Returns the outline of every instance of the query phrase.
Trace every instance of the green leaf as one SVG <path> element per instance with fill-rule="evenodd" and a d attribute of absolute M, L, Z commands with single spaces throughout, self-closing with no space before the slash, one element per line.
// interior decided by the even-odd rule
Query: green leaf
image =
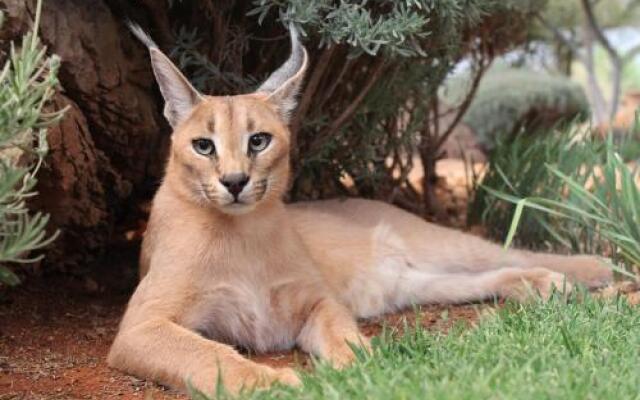
<path fill-rule="evenodd" d="M 11 286 L 15 286 L 19 284 L 20 280 L 16 274 L 14 273 L 8 268 L 4 266 L 0 265 L 0 283 L 3 283 Z"/>

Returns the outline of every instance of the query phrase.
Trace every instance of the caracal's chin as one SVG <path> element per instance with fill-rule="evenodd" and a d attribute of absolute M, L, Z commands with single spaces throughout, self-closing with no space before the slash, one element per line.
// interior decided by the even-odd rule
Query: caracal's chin
<path fill-rule="evenodd" d="M 248 203 L 246 202 L 236 202 L 223 205 L 217 205 L 217 209 L 223 213 L 229 215 L 241 215 L 246 214 L 254 210 L 257 203 L 253 202 Z"/>

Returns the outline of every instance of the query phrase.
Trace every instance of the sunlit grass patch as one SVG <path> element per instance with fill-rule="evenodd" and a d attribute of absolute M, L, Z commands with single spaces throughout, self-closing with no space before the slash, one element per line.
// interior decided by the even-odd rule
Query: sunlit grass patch
<path fill-rule="evenodd" d="M 303 373 L 303 386 L 299 388 L 274 387 L 270 390 L 244 393 L 240 398 L 253 399 L 478 399 L 568 399 L 637 398 L 640 391 L 640 369 L 637 364 L 640 353 L 640 310 L 631 306 L 622 298 L 605 300 L 593 298 L 586 293 L 579 293 L 567 302 L 558 297 L 550 301 L 524 305 L 509 304 L 492 316 L 484 317 L 475 328 L 458 326 L 446 333 L 429 331 L 423 328 L 410 329 L 396 338 L 388 330 L 374 341 L 373 355 L 363 355 L 353 367 L 340 371 L 321 364 L 309 372 Z"/>

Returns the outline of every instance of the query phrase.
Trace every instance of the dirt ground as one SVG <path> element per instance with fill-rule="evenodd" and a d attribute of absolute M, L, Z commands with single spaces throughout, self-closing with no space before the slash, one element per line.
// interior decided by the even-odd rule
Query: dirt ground
<path fill-rule="evenodd" d="M 15 399 L 179 399 L 187 397 L 176 392 L 123 374 L 108 368 L 105 359 L 129 295 L 85 293 L 74 288 L 69 289 L 67 282 L 50 280 L 33 281 L 15 289 L 0 290 L 0 400 Z M 428 306 L 421 310 L 423 325 L 433 329 L 446 329 L 455 321 L 475 321 L 484 305 L 466 305 L 462 306 Z M 257 361 L 276 366 L 294 366 L 300 368 L 308 368 L 308 358 L 296 352 L 285 354 L 273 354 L 254 357 Z M 368 336 L 378 334 L 384 321 L 390 326 L 401 326 L 404 316 L 409 321 L 415 320 L 413 310 L 374 320 L 360 323 Z"/>

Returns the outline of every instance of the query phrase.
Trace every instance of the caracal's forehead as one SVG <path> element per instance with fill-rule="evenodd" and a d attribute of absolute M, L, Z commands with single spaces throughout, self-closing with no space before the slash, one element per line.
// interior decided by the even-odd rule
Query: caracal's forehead
<path fill-rule="evenodd" d="M 266 132 L 288 142 L 288 130 L 275 109 L 266 99 L 256 93 L 251 95 L 225 96 L 206 96 L 194 109 L 189 117 L 177 128 L 175 133 L 188 138 L 212 135 L 234 136 L 257 132 Z"/>

